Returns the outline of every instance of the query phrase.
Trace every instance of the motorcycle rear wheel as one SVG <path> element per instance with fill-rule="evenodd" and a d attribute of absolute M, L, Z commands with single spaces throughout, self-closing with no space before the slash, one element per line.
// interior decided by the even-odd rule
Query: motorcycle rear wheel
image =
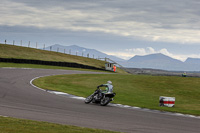
<path fill-rule="evenodd" d="M 105 106 L 110 102 L 110 98 L 108 97 L 104 97 L 106 98 L 101 99 L 100 104 L 101 106 Z"/>

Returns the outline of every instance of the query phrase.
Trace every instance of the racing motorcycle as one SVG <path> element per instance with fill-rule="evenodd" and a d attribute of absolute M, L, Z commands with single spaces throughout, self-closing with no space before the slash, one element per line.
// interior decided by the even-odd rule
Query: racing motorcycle
<path fill-rule="evenodd" d="M 88 104 L 91 102 L 94 103 L 98 103 L 102 106 L 106 106 L 110 101 L 113 101 L 113 97 L 117 94 L 115 93 L 102 93 L 102 90 L 98 88 L 97 88 L 94 93 L 87 97 L 84 101 L 87 105 Z"/>

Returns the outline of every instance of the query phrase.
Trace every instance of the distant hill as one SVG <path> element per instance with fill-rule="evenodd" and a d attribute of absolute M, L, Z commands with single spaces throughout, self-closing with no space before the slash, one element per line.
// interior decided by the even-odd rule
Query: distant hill
<path fill-rule="evenodd" d="M 174 71 L 200 71 L 200 59 L 190 58 L 188 58 L 185 62 L 179 61 L 181 60 L 174 59 L 168 56 L 164 55 L 160 53 L 156 54 L 152 54 L 143 56 L 135 56 L 130 59 L 126 62 L 120 62 L 124 67 L 133 68 L 145 68 L 158 69 Z"/>
<path fill-rule="evenodd" d="M 147 62 L 154 64 L 155 63 L 182 63 L 182 62 L 176 59 L 174 59 L 168 56 L 164 55 L 160 53 L 156 54 L 152 54 L 144 56 L 135 56 L 128 60 L 128 62 L 136 62 L 138 63 L 142 61 L 146 63 Z"/>
<path fill-rule="evenodd" d="M 86 57 L 89 55 L 90 58 L 110 58 L 111 60 L 118 61 L 126 61 L 122 59 L 111 55 L 107 55 L 107 54 L 101 52 L 94 49 L 91 49 L 78 46 L 77 45 L 65 46 L 57 44 L 50 46 L 44 49 L 49 50 L 51 50 L 52 51 L 64 53 L 64 52 L 68 54 L 76 55 Z"/>
<path fill-rule="evenodd" d="M 155 69 L 172 70 L 177 70 L 181 67 L 179 66 L 183 66 L 183 62 L 180 61 L 167 56 L 159 53 L 160 54 L 154 54 L 143 56 L 134 56 L 133 58 L 129 59 L 127 63 L 129 64 L 127 65 L 132 67 L 134 66 L 136 68 L 150 68 Z"/>
<path fill-rule="evenodd" d="M 187 64 L 200 64 L 200 59 L 198 58 L 189 58 L 184 62 Z"/>

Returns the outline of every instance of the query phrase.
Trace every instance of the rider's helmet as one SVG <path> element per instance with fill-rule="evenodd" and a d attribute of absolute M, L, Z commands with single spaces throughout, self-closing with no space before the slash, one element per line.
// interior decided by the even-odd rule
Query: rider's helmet
<path fill-rule="evenodd" d="M 112 82 L 111 81 L 107 81 L 108 84 L 112 84 Z"/>

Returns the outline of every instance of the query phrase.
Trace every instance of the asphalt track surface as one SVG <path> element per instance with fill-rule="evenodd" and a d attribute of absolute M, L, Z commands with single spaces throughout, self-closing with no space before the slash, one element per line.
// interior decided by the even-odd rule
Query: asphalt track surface
<path fill-rule="evenodd" d="M 83 101 L 66 97 L 60 96 L 43 91 L 36 88 L 30 85 L 30 81 L 34 78 L 40 76 L 60 74 L 69 74 L 96 73 L 94 72 L 77 71 L 67 70 L 56 70 L 34 69 L 16 69 L 0 68 L 0 115 L 18 118 L 28 119 L 40 121 L 45 121 L 55 123 L 71 125 L 93 128 L 110 130 L 123 132 L 138 133 L 200 133 L 200 119 L 187 117 L 169 115 L 160 113 L 142 111 L 140 110 L 129 109 L 110 106 L 103 107 L 95 104 L 84 104 Z"/>

